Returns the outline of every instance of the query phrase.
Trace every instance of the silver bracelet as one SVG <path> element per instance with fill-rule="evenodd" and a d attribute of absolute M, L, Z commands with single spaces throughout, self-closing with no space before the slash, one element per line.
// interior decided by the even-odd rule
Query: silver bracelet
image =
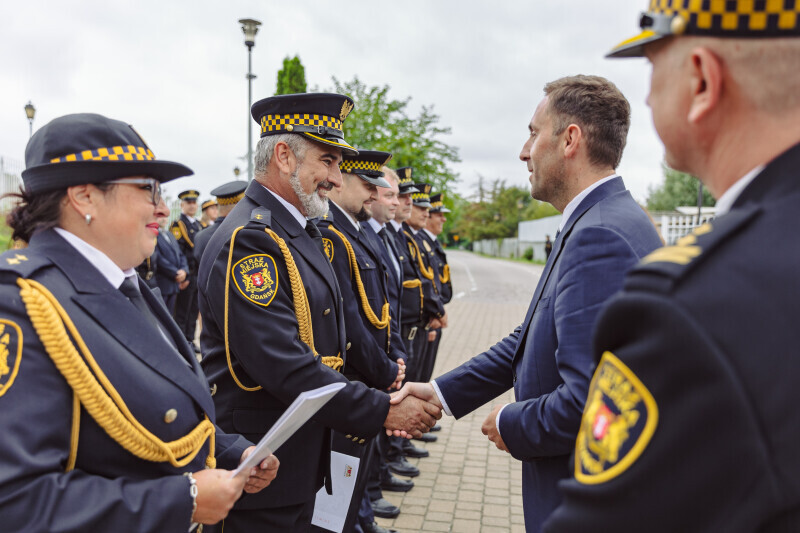
<path fill-rule="evenodd" d="M 182 474 L 189 480 L 190 488 L 190 495 L 192 498 L 192 519 L 197 509 L 197 501 L 198 490 L 197 483 L 191 472 L 186 472 Z"/>

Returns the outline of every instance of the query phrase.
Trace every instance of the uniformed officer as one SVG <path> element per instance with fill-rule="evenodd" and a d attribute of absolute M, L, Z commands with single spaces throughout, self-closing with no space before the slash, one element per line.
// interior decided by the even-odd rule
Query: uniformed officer
<path fill-rule="evenodd" d="M 59 117 L 39 129 L 27 144 L 23 194 L 12 195 L 18 202 L 8 218 L 15 237 L 31 242 L 28 248 L 0 254 L 0 423 L 4 450 L 0 455 L 0 506 L 3 532 L 86 532 L 90 531 L 187 532 L 192 522 L 209 524 L 222 520 L 243 490 L 256 491 L 276 475 L 277 461 L 273 458 L 248 482 L 226 470 L 237 466 L 251 444 L 239 437 L 216 430 L 214 407 L 205 378 L 191 350 L 163 304 L 136 275 L 134 267 L 153 252 L 158 217 L 169 214 L 160 192 L 160 183 L 193 173 L 181 164 L 156 159 L 141 137 L 126 123 L 94 114 L 76 114 Z"/>
<path fill-rule="evenodd" d="M 410 216 L 403 224 L 405 233 L 409 239 L 410 250 L 411 254 L 416 256 L 420 272 L 423 276 L 431 281 L 433 292 L 430 298 L 436 301 L 437 308 L 442 310 L 431 316 L 426 316 L 424 330 L 415 340 L 414 358 L 412 367 L 409 372 L 409 380 L 414 382 L 422 380 L 428 369 L 433 367 L 431 360 L 434 356 L 432 349 L 439 329 L 447 327 L 447 317 L 441 295 L 440 285 L 441 285 L 440 275 L 433 262 L 433 248 L 424 236 L 424 229 L 429 217 L 431 185 L 427 183 L 417 182 L 414 187 L 421 192 L 412 194 L 412 208 Z M 436 436 L 429 434 L 421 436 L 419 440 L 426 442 L 433 442 L 437 440 Z"/>
<path fill-rule="evenodd" d="M 434 281 L 437 287 L 439 297 L 443 305 L 449 303 L 452 298 L 452 287 L 449 267 L 444 249 L 437 236 L 443 232 L 443 225 L 446 220 L 446 214 L 451 211 L 444 205 L 441 192 L 430 196 L 431 207 L 429 211 L 429 215 L 424 228 L 418 233 L 431 249 L 428 253 L 429 261 L 435 273 Z M 433 329 L 434 335 L 433 341 L 428 345 L 429 353 L 421 373 L 421 379 L 426 382 L 431 379 L 440 343 L 443 328 Z"/>
<path fill-rule="evenodd" d="M 244 194 L 247 184 L 245 181 L 235 180 L 219 186 L 210 192 L 215 196 L 215 217 L 214 223 L 200 231 L 196 237 L 193 251 L 195 260 L 199 266 L 204 251 L 211 237 L 225 218 L 232 210 L 238 201 L 244 198 Z"/>
<path fill-rule="evenodd" d="M 190 189 L 177 194 L 180 200 L 181 216 L 171 224 L 171 231 L 177 241 L 189 267 L 187 278 L 188 284 L 182 284 L 180 291 L 177 296 L 174 316 L 185 337 L 192 345 L 197 353 L 201 351 L 194 343 L 198 314 L 197 285 L 198 264 L 193 253 L 195 236 L 203 228 L 194 216 L 197 211 L 197 202 L 200 192 Z"/>
<path fill-rule="evenodd" d="M 800 337 L 795 318 L 800 315 L 799 248 L 793 244 L 798 223 L 800 148 L 800 22 L 795 2 L 653 2 L 639 20 L 643 32 L 612 49 L 610 57 L 646 56 L 652 65 L 649 101 L 657 131 L 665 146 L 667 166 L 696 175 L 717 199 L 717 217 L 669 247 L 654 251 L 628 276 L 623 292 L 600 314 L 594 344 L 597 367 L 590 387 L 575 448 L 574 478 L 562 484 L 564 500 L 544 528 L 549 531 L 688 531 L 765 532 L 800 531 L 800 456 L 797 452 L 800 361 L 797 356 Z"/>
<path fill-rule="evenodd" d="M 218 204 L 216 199 L 210 199 L 205 201 L 201 205 L 201 217 L 198 221 L 204 229 L 214 224 L 218 216 Z"/>
<path fill-rule="evenodd" d="M 380 169 L 392 156 L 388 152 L 360 150 L 358 155 L 344 154 L 340 167 L 342 174 L 342 186 L 330 192 L 329 212 L 318 222 L 326 254 L 333 267 L 342 292 L 348 362 L 342 371 L 348 379 L 362 382 L 377 389 L 399 388 L 405 375 L 405 354 L 396 321 L 391 314 L 387 285 L 390 280 L 379 250 L 375 248 L 360 223 L 369 219 L 372 205 L 377 199 L 378 188 L 390 188 Z M 334 451 L 360 457 L 361 463 L 345 529 L 353 526 L 364 491 L 368 475 L 379 467 L 380 459 L 376 449 L 376 439 L 370 439 L 366 445 L 354 449 L 352 442 L 337 432 L 334 436 Z M 362 528 L 376 530 L 370 506 L 364 505 L 360 514 Z"/>
<path fill-rule="evenodd" d="M 156 278 L 155 278 L 158 262 L 158 252 L 157 248 L 154 248 L 153 253 L 149 256 L 141 263 L 136 268 L 137 273 L 148 286 L 153 289 L 158 287 Z"/>
<path fill-rule="evenodd" d="M 424 330 L 432 317 L 443 315 L 444 309 L 435 291 L 431 275 L 423 275 L 417 252 L 419 248 L 413 240 L 410 230 L 405 223 L 410 218 L 413 207 L 412 195 L 420 193 L 413 180 L 413 169 L 409 167 L 397 168 L 396 174 L 399 178 L 399 205 L 395 213 L 395 218 L 388 223 L 386 227 L 388 233 L 395 238 L 403 272 L 403 289 L 401 295 L 401 335 L 406 347 L 408 372 L 419 366 L 415 362 L 423 337 L 427 334 Z M 405 439 L 390 439 L 390 447 L 387 453 L 387 463 L 391 471 L 400 475 L 414 477 L 419 476 L 419 469 L 406 460 L 406 456 L 418 458 L 429 456 L 429 452 L 423 448 L 413 446 L 411 442 Z M 439 428 L 438 424 L 431 429 Z"/>
<path fill-rule="evenodd" d="M 330 491 L 330 427 L 361 445 L 385 427 L 399 426 L 416 435 L 433 425 L 438 411 L 425 412 L 426 403 L 412 403 L 390 411 L 388 394 L 348 380 L 339 372 L 347 360 L 341 291 L 326 255 L 318 228 L 308 218 L 320 217 L 328 211 L 328 191 L 342 184 L 339 165 L 343 152 L 356 153 L 344 140 L 342 124 L 354 106 L 351 99 L 338 94 L 301 94 L 274 96 L 255 103 L 251 113 L 262 129 L 255 157 L 255 176 L 242 199 L 216 230 L 204 252 L 200 267 L 200 307 L 204 322 L 201 338 L 204 356 L 203 364 L 212 386 L 221 426 L 259 440 L 299 393 L 339 381 L 347 385 L 281 448 L 282 471 L 289 472 L 261 494 L 242 498 L 224 524 L 224 531 L 309 531 L 316 493 L 325 481 Z"/>

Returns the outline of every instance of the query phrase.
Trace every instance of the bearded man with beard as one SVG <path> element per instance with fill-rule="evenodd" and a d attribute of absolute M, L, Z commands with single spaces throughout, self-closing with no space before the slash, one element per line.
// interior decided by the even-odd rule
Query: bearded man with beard
<path fill-rule="evenodd" d="M 358 382 L 350 382 L 340 373 L 345 363 L 346 343 L 342 306 L 342 294 L 333 271 L 323 251 L 321 234 L 311 219 L 325 214 L 328 209 L 327 192 L 343 183 L 339 165 L 343 152 L 358 153 L 344 139 L 341 125 L 353 107 L 351 98 L 334 94 L 292 94 L 263 99 L 252 106 L 252 116 L 262 127 L 255 157 L 255 175 L 243 198 L 225 219 L 207 245 L 199 270 L 200 309 L 205 321 L 200 343 L 205 354 L 203 365 L 214 396 L 219 426 L 258 441 L 301 392 L 338 382 L 347 385 L 278 450 L 284 474 L 273 482 L 274 489 L 256 498 L 241 498 L 225 521 L 217 526 L 219 531 L 309 531 L 316 493 L 323 484 L 331 492 L 330 463 L 331 428 L 362 445 L 385 427 L 418 436 L 429 429 L 441 415 L 439 408 L 421 400 L 390 407 L 388 394 Z"/>

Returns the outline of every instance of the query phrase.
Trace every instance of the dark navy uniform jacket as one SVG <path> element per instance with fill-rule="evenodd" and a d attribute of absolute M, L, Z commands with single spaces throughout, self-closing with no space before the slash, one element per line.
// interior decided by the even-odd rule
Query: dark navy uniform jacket
<path fill-rule="evenodd" d="M 211 237 L 223 221 L 225 217 L 218 217 L 213 224 L 210 225 L 201 230 L 196 236 L 194 243 L 193 256 L 198 265 L 200 264 L 204 251 Z"/>
<path fill-rule="evenodd" d="M 416 253 L 417 248 L 409 240 L 411 231 L 404 222 L 402 231 L 396 231 L 391 224 L 387 224 L 387 231 L 394 235 L 401 255 L 401 264 L 403 271 L 404 284 L 417 279 L 422 283 L 417 288 L 411 288 L 404 286 L 401 299 L 401 320 L 403 325 L 414 326 L 424 326 L 433 317 L 440 318 L 444 313 L 444 309 L 434 289 L 432 280 L 422 275 Z"/>
<path fill-rule="evenodd" d="M 195 244 L 194 242 L 197 234 L 203 229 L 199 222 L 193 218 L 181 213 L 180 217 L 172 223 L 170 229 L 173 235 L 176 239 L 182 252 L 185 257 L 189 267 L 187 273 L 192 276 L 196 276 L 199 263 L 195 260 L 193 251 Z"/>
<path fill-rule="evenodd" d="M 199 276 L 200 306 L 204 326 L 201 335 L 204 368 L 216 392 L 214 397 L 220 426 L 259 440 L 299 393 L 332 383 L 343 382 L 347 385 L 303 427 L 276 452 L 284 473 L 258 494 L 244 496 L 237 504 L 237 508 L 273 508 L 313 501 L 329 465 L 330 436 L 325 427 L 366 439 L 381 430 L 389 408 L 388 395 L 347 379 L 321 362 L 299 336 L 292 291 L 284 256 L 277 243 L 265 230 L 268 226 L 284 240 L 300 274 L 310 307 L 314 347 L 321 356 L 346 356 L 341 293 L 328 259 L 290 212 L 262 185 L 253 180 L 242 199 L 214 233 L 204 253 Z M 228 312 L 228 343 L 232 368 L 244 387 L 263 386 L 258 391 L 245 391 L 236 384 L 228 367 L 224 336 L 226 299 Z M 232 234 L 239 228 L 234 241 L 232 257 L 228 268 Z"/>
<path fill-rule="evenodd" d="M 174 294 L 179 292 L 178 283 L 174 280 L 178 270 L 182 269 L 189 275 L 189 268 L 186 259 L 171 232 L 159 229 L 159 233 L 157 239 L 156 249 L 158 254 L 158 260 L 156 274 L 156 282 L 163 296 Z"/>
<path fill-rule="evenodd" d="M 425 232 L 421 230 L 422 238 L 429 243 L 431 250 L 429 254 L 429 260 L 437 272 L 437 285 L 440 298 L 443 304 L 449 303 L 452 298 L 452 286 L 449 274 L 449 269 L 444 268 L 448 266 L 446 254 L 442 245 L 437 238 L 433 238 Z"/>
<path fill-rule="evenodd" d="M 548 523 L 547 531 L 580 531 L 598 525 L 613 531 L 723 531 L 727 532 L 800 531 L 800 416 L 797 409 L 800 402 L 800 274 L 800 249 L 796 237 L 800 199 L 800 148 L 799 144 L 776 158 L 742 191 L 730 210 L 672 246 L 656 251 L 631 272 L 622 291 L 600 316 L 594 340 L 595 361 L 599 361 L 581 426 L 575 462 L 576 479 L 563 483 L 564 501 Z"/>
<path fill-rule="evenodd" d="M 162 441 L 169 442 L 185 436 L 207 415 L 213 423 L 215 414 L 207 382 L 191 350 L 160 300 L 141 281 L 138 288 L 181 352 L 177 352 L 120 291 L 111 286 L 103 275 L 53 229 L 34 235 L 28 249 L 9 251 L 0 256 L 0 426 L 2 430 L 2 452 L 0 456 L 0 529 L 5 532 L 68 532 L 111 531 L 186 533 L 193 510 L 188 481 L 180 474 L 202 470 L 209 450 L 208 441 L 193 460 L 183 468 L 139 459 L 112 438 L 81 408 L 76 468 L 65 473 L 70 449 L 73 414 L 73 392 L 38 338 L 20 295 L 19 278 L 36 280 L 52 292 L 75 326 L 94 359 L 135 418 Z M 233 469 L 248 445 L 242 438 L 216 433 L 217 467 Z"/>
<path fill-rule="evenodd" d="M 543 521 L 560 502 L 556 483 L 569 475 L 568 462 L 573 449 L 593 368 L 591 333 L 599 309 L 622 285 L 624 276 L 639 260 L 662 244 L 653 225 L 625 188 L 621 178 L 616 177 L 592 190 L 577 207 L 555 241 L 553 251 L 540 278 L 526 316 L 521 325 L 491 348 L 436 380 L 448 406 L 458 419 L 513 387 L 517 401 L 506 406 L 500 415 L 499 431 L 512 456 L 523 462 L 523 498 L 526 529 L 538 532 Z"/>
<path fill-rule="evenodd" d="M 319 221 L 318 226 L 322 234 L 327 256 L 330 261 L 342 292 L 348 357 L 344 372 L 349 379 L 364 381 L 368 386 L 386 390 L 395 380 L 398 372 L 397 358 L 405 356 L 401 348 L 391 343 L 390 325 L 380 330 L 370 323 L 365 313 L 348 252 L 342 239 L 333 231 L 331 226 L 343 234 L 352 247 L 368 304 L 379 320 L 382 308 L 388 301 L 386 291 L 386 272 L 379 257 L 368 241 L 363 229 L 359 231 L 336 204 L 329 202 L 329 213 Z"/>
<path fill-rule="evenodd" d="M 402 339 L 400 335 L 400 319 L 401 313 L 400 300 L 402 292 L 402 266 L 398 257 L 399 253 L 394 245 L 394 237 L 390 234 L 386 233 L 391 246 L 394 246 L 392 253 L 387 249 L 383 240 L 374 230 L 368 222 L 362 222 L 361 226 L 368 241 L 372 246 L 381 262 L 386 273 L 386 285 L 387 297 L 391 307 L 392 325 L 392 341 L 398 348 L 403 349 Z M 393 254 L 400 270 L 399 276 L 389 255 L 391 253 Z"/>

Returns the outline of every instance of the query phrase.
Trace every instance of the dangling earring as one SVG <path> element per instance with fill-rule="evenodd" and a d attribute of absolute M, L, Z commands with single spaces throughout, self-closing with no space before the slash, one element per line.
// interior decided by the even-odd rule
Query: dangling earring
<path fill-rule="evenodd" d="M 92 215 L 88 213 L 85 216 L 85 220 L 87 225 L 90 225 L 92 221 Z"/>

